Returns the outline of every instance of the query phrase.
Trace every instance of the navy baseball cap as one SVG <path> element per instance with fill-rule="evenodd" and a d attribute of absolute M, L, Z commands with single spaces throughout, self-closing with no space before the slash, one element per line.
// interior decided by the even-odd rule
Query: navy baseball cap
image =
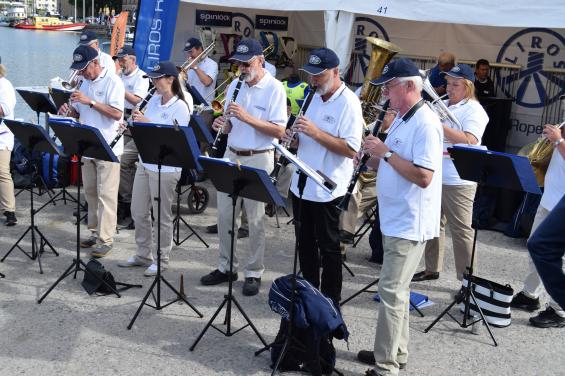
<path fill-rule="evenodd" d="M 84 45 L 80 45 L 73 51 L 73 62 L 69 68 L 76 70 L 81 70 L 85 68 L 93 60 L 98 58 L 98 51 L 90 46 Z"/>
<path fill-rule="evenodd" d="M 115 60 L 121 58 L 122 58 L 129 55 L 134 56 L 135 56 L 135 50 L 130 46 L 124 46 L 118 50 L 116 54 L 111 58 Z"/>
<path fill-rule="evenodd" d="M 340 61 L 338 57 L 333 50 L 326 48 L 319 48 L 311 51 L 308 59 L 308 63 L 302 66 L 300 69 L 312 75 L 317 75 L 323 73 L 325 70 L 334 68 L 338 66 Z"/>
<path fill-rule="evenodd" d="M 202 46 L 202 44 L 200 40 L 196 38 L 189 38 L 186 42 L 184 47 L 184 51 L 188 51 L 194 48 L 201 48 Z"/>
<path fill-rule="evenodd" d="M 463 78 L 473 82 L 475 78 L 474 73 L 470 66 L 463 64 L 461 65 L 455 65 L 450 71 L 446 72 L 441 73 L 455 78 Z"/>
<path fill-rule="evenodd" d="M 159 78 L 165 76 L 171 76 L 178 77 L 178 70 L 175 64 L 169 61 L 162 61 L 155 65 L 152 70 L 142 77 L 147 78 Z"/>
<path fill-rule="evenodd" d="M 261 45 L 257 40 L 253 39 L 247 39 L 239 42 L 233 54 L 230 58 L 230 60 L 234 60 L 242 62 L 248 62 L 254 58 L 255 56 L 259 56 L 263 55 L 263 49 Z"/>
<path fill-rule="evenodd" d="M 419 76 L 421 76 L 419 70 L 412 60 L 405 58 L 401 58 L 385 65 L 383 69 L 380 77 L 369 82 L 373 85 L 382 85 L 396 78 Z"/>
<path fill-rule="evenodd" d="M 78 45 L 88 45 L 99 38 L 97 36 L 92 30 L 85 30 L 81 33 Z"/>

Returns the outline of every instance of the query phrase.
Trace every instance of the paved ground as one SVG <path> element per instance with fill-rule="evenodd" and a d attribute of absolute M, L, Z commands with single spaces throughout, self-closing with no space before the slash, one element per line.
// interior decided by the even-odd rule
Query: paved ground
<path fill-rule="evenodd" d="M 115 250 L 103 262 L 118 280 L 143 284 L 143 288 L 128 290 L 121 298 L 88 296 L 80 285 L 81 273 L 76 281 L 68 277 L 39 306 L 36 301 L 73 260 L 75 249 L 75 228 L 72 221 L 73 207 L 60 204 L 46 208 L 37 215 L 37 224 L 60 253 L 58 258 L 47 252 L 43 258 L 44 274 L 39 274 L 37 262 L 29 260 L 20 252 L 13 252 L 0 267 L 6 278 L 0 281 L 0 375 L 182 375 L 264 375 L 269 374 L 269 354 L 253 355 L 262 344 L 249 328 L 230 338 L 210 329 L 193 353 L 188 349 L 220 303 L 227 286 L 201 287 L 198 281 L 201 276 L 216 267 L 218 237 L 204 233 L 204 226 L 215 222 L 215 193 L 209 207 L 202 215 L 190 216 L 183 210 L 184 217 L 211 244 L 208 249 L 194 237 L 173 251 L 172 265 L 165 277 L 177 287 L 182 273 L 190 300 L 205 316 L 199 319 L 187 306 L 176 303 L 159 312 L 145 306 L 131 331 L 126 328 L 152 280 L 142 276 L 142 269 L 124 270 L 115 265 L 134 252 L 134 240 L 132 231 L 123 231 L 117 236 Z M 514 311 L 512 326 L 493 330 L 500 346 L 494 348 L 485 329 L 478 336 L 459 328 L 447 318 L 426 335 L 423 330 L 448 303 L 457 288 L 449 240 L 445 270 L 438 281 L 413 284 L 413 289 L 428 295 L 437 304 L 424 310 L 425 317 L 411 316 L 411 336 L 409 365 L 402 375 L 565 375 L 565 330 L 537 329 L 528 325 L 529 313 Z M 278 329 L 279 317 L 270 310 L 267 303 L 268 288 L 273 279 L 292 270 L 293 229 L 285 224 L 288 218 L 282 217 L 280 229 L 272 218 L 267 219 L 266 270 L 260 295 L 253 297 L 241 296 L 242 281 L 235 282 L 235 295 L 267 341 L 272 341 Z M 527 269 L 525 241 L 508 238 L 499 233 L 483 231 L 479 235 L 478 253 L 479 275 L 520 289 L 522 277 Z M 347 375 L 361 375 L 368 368 L 355 360 L 358 350 L 372 348 L 376 318 L 376 305 L 369 294 L 363 295 L 342 308 L 351 335 L 349 343 L 335 342 L 338 357 L 337 368 Z M 357 248 L 348 251 L 348 263 L 356 277 L 344 274 L 343 297 L 349 296 L 378 276 L 379 270 L 367 262 L 368 243 L 365 238 Z M 29 224 L 27 195 L 18 196 L 18 226 L 0 229 L 0 255 L 4 255 Z M 168 288 L 163 288 L 162 295 L 165 300 L 173 297 Z M 243 322 L 237 311 L 234 315 L 235 326 Z M 239 242 L 241 251 L 245 251 L 247 240 Z M 29 249 L 29 240 L 23 246 Z"/>

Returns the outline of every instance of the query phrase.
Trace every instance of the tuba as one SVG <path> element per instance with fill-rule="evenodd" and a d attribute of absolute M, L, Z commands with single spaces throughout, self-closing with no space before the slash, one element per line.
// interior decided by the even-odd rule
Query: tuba
<path fill-rule="evenodd" d="M 377 118 L 379 110 L 378 105 L 381 94 L 382 87 L 371 85 L 370 81 L 380 77 L 384 67 L 392 58 L 396 54 L 402 50 L 399 47 L 387 41 L 373 37 L 366 37 L 367 42 L 371 44 L 371 51 L 369 63 L 362 87 L 360 97 L 362 103 L 363 117 L 367 125 L 373 123 Z"/>

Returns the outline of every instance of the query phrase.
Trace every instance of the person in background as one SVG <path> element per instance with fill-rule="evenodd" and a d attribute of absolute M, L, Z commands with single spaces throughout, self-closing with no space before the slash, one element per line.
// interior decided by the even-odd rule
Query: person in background
<path fill-rule="evenodd" d="M 10 170 L 10 164 L 11 154 L 14 144 L 14 137 L 12 133 L 2 121 L 0 124 L 0 210 L 6 218 L 5 223 L 6 226 L 13 226 L 18 222 L 15 214 L 16 206 L 16 202 L 14 192 L 14 186 Z M 13 119 L 16 102 L 16 94 L 14 88 L 11 83 L 6 77 L 7 70 L 0 60 L 0 118 Z"/>
<path fill-rule="evenodd" d="M 99 55 L 98 57 L 101 66 L 107 69 L 110 74 L 116 74 L 116 66 L 114 61 L 111 56 L 100 49 L 98 38 L 95 32 L 87 29 L 82 32 L 79 39 L 79 45 L 84 46 L 89 46 L 96 50 Z"/>
<path fill-rule="evenodd" d="M 490 66 L 489 62 L 485 59 L 480 59 L 476 62 L 475 69 L 475 76 L 474 83 L 476 91 L 476 96 L 480 98 L 485 97 L 495 97 L 494 84 L 490 77 Z"/>
<path fill-rule="evenodd" d="M 455 65 L 456 56 L 453 53 L 444 51 L 440 53 L 437 64 L 432 68 L 429 74 L 429 80 L 432 86 L 436 92 L 439 96 L 446 94 L 446 90 L 447 82 L 445 78 L 443 73 L 450 71 Z"/>

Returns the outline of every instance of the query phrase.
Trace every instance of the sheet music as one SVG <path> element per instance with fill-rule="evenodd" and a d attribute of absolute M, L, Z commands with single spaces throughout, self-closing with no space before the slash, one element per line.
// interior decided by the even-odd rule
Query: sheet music
<path fill-rule="evenodd" d="M 303 172 L 318 185 L 324 189 L 327 193 L 331 193 L 335 188 L 335 183 L 328 178 L 324 178 L 321 174 L 314 170 L 309 166 L 307 165 L 276 141 L 271 144 L 273 144 L 279 153 L 280 153 L 300 170 Z"/>

